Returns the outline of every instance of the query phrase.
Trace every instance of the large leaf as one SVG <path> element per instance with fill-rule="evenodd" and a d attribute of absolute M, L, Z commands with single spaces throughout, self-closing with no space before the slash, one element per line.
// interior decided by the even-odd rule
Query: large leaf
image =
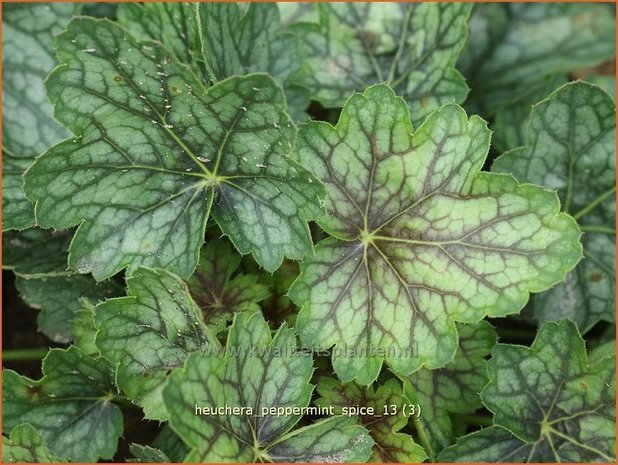
<path fill-rule="evenodd" d="M 138 43 L 120 27 L 106 20 L 73 19 L 66 32 L 58 37 L 58 57 L 62 64 L 47 79 L 48 94 L 55 106 L 55 115 L 77 135 L 42 154 L 24 177 L 27 196 L 36 203 L 37 220 L 42 227 L 66 228 L 80 223 L 70 248 L 69 266 L 81 273 L 91 272 L 99 281 L 127 267 L 130 274 L 140 265 L 166 268 L 184 277 L 191 274 L 197 263 L 207 218 L 211 214 L 242 254 L 252 252 L 260 264 L 271 271 L 278 267 L 284 256 L 299 259 L 312 249 L 306 219 L 314 216 L 320 187 L 316 181 L 288 156 L 296 133 L 285 113 L 283 93 L 265 74 L 226 79 L 206 91 L 198 79 L 157 43 Z"/>
<path fill-rule="evenodd" d="M 242 274 L 236 273 L 242 259 L 225 240 L 215 240 L 206 245 L 202 252 L 199 264 L 195 272 L 187 281 L 191 295 L 201 310 L 205 323 L 216 332 L 224 330 L 228 322 L 232 320 L 235 313 L 260 311 L 258 303 L 269 296 L 267 286 L 257 282 L 257 276 L 252 274 Z"/>
<path fill-rule="evenodd" d="M 408 418 L 402 409 L 405 402 L 401 384 L 394 378 L 389 379 L 377 388 L 371 387 L 363 388 L 355 383 L 342 384 L 333 378 L 320 378 L 316 390 L 320 397 L 315 402 L 317 406 L 332 407 L 336 414 L 341 414 L 344 407 L 373 409 L 374 414 L 370 414 L 359 416 L 359 423 L 368 429 L 374 442 L 373 451 L 369 461 L 380 463 L 411 463 L 424 461 L 427 457 L 422 447 L 415 443 L 413 437 L 400 431 L 408 422 Z"/>
<path fill-rule="evenodd" d="M 23 173 L 32 162 L 32 158 L 68 135 L 67 131 L 52 118 L 52 108 L 46 97 L 43 82 L 46 76 L 56 64 L 53 54 L 53 36 L 62 30 L 72 16 L 78 13 L 81 8 L 79 4 L 42 4 L 11 4 L 5 6 L 2 17 L 3 27 L 2 43 L 3 59 L 2 139 L 3 143 L 2 164 L 2 230 L 24 229 L 35 225 L 34 206 L 26 197 L 23 191 Z"/>
<path fill-rule="evenodd" d="M 466 77 L 471 90 L 468 104 L 488 117 L 503 105 L 518 100 L 547 77 L 562 74 L 597 64 L 613 58 L 615 53 L 615 15 L 610 6 L 602 4 L 564 3 L 504 3 L 475 5 L 470 24 L 470 37 L 458 65 Z"/>
<path fill-rule="evenodd" d="M 63 460 L 50 453 L 45 440 L 35 428 L 28 424 L 22 424 L 17 426 L 13 429 L 8 437 L 2 436 L 2 463 L 42 463 L 63 462 Z"/>
<path fill-rule="evenodd" d="M 492 350 L 492 358 L 488 363 L 489 383 L 481 394 L 483 403 L 495 414 L 493 426 L 460 438 L 456 444 L 447 449 L 437 458 L 441 461 L 573 462 L 615 462 L 615 344 L 610 351 L 587 357 L 584 343 L 574 323 L 565 320 L 557 323 L 549 322 L 542 327 L 531 347 L 499 344 Z"/>
<path fill-rule="evenodd" d="M 488 381 L 485 363 L 485 359 L 496 341 L 496 333 L 488 322 L 482 322 L 476 325 L 458 325 L 459 345 L 454 359 L 441 369 L 435 370 L 422 369 L 404 378 L 404 391 L 408 399 L 420 405 L 422 414 L 414 423 L 418 431 L 425 439 L 429 455 L 433 458 L 442 450 L 454 442 L 455 436 L 450 414 L 471 414 L 481 406 L 479 394 Z"/>
<path fill-rule="evenodd" d="M 37 319 L 38 329 L 55 342 L 65 343 L 72 341 L 74 336 L 71 327 L 76 314 L 83 308 L 85 301 L 94 304 L 106 298 L 115 296 L 120 294 L 120 287 L 111 282 L 96 283 L 90 276 L 75 275 L 77 276 L 52 276 L 35 279 L 25 279 L 17 276 L 16 285 L 22 299 L 30 306 L 36 309 L 40 309 Z"/>
<path fill-rule="evenodd" d="M 579 222 L 585 234 L 583 240 L 585 258 L 563 283 L 534 298 L 532 312 L 539 322 L 569 318 L 575 320 L 584 333 L 600 320 L 615 321 L 615 125 L 615 104 L 611 98 L 596 86 L 580 81 L 562 86 L 547 99 L 534 106 L 530 119 L 526 146 L 505 153 L 494 162 L 492 170 L 512 174 L 521 181 L 537 183 L 558 191 L 564 211 L 571 213 Z"/>
<path fill-rule="evenodd" d="M 373 443 L 366 430 L 355 424 L 355 418 L 332 417 L 298 429 L 291 430 L 301 417 L 300 410 L 309 404 L 312 388 L 309 382 L 312 371 L 312 358 L 297 351 L 295 333 L 284 324 L 272 339 L 270 329 L 259 312 L 251 314 L 238 313 L 229 331 L 226 350 L 207 354 L 193 354 L 187 359 L 184 368 L 174 371 L 164 391 L 164 402 L 170 414 L 170 425 L 192 449 L 187 461 L 208 462 L 239 462 L 262 461 L 301 462 L 366 462 Z M 232 414 L 223 412 L 200 415 L 196 408 L 224 409 L 225 407 L 250 408 Z M 283 414 L 264 412 L 264 408 L 299 409 Z"/>
<path fill-rule="evenodd" d="M 86 462 L 95 462 L 98 458 L 111 459 L 116 450 L 117 441 L 123 430 L 121 413 L 119 408 L 111 402 L 115 396 L 114 378 L 112 368 L 107 361 L 101 358 L 95 360 L 87 356 L 74 346 L 66 350 L 52 349 L 43 361 L 43 378 L 37 381 L 19 375 L 9 369 L 3 372 L 3 428 L 6 433 L 21 423 L 29 423 L 38 430 L 47 443 L 51 453 L 65 458 L 71 461 Z"/>
<path fill-rule="evenodd" d="M 289 292 L 293 300 L 302 307 L 297 323 L 304 344 L 326 349 L 334 344 L 333 362 L 336 373 L 344 381 L 355 379 L 366 385 L 376 379 L 383 359 L 396 371 L 406 375 L 422 367 L 439 368 L 452 359 L 458 343 L 454 321 L 477 322 L 485 316 L 504 316 L 522 309 L 530 293 L 544 290 L 562 279 L 581 257 L 580 232 L 572 218 L 560 213 L 556 195 L 533 185 L 518 185 L 512 177 L 479 172 L 488 151 L 489 132 L 480 117 L 467 118 L 462 108 L 450 104 L 433 113 L 413 135 L 407 107 L 386 85 L 378 85 L 348 99 L 336 128 L 325 123 L 313 122 L 302 127 L 298 143 L 299 156 L 326 185 L 325 207 L 328 213 L 317 221 L 332 237 L 319 243 L 314 257 L 303 260 L 302 273 Z"/>
<path fill-rule="evenodd" d="M 95 308 L 95 319 L 98 330 L 96 338 L 96 344 L 102 355 L 114 363 L 117 369 L 116 378 L 118 385 L 130 399 L 137 401 L 144 409 L 146 419 L 166 419 L 167 415 L 160 395 L 172 369 L 181 366 L 189 353 L 207 348 L 215 339 L 210 338 L 204 325 L 200 310 L 191 298 L 185 284 L 178 278 L 165 271 L 139 268 L 128 281 L 128 297 L 108 300 Z"/>
<path fill-rule="evenodd" d="M 442 104 L 464 101 L 468 90 L 463 78 L 453 66 L 464 44 L 467 31 L 466 23 L 470 10 L 470 5 L 463 3 L 456 4 L 440 3 L 370 3 L 320 3 L 320 24 L 301 23 L 291 28 L 302 41 L 303 54 L 306 59 L 307 67 L 302 73 L 302 82 L 312 90 L 312 97 L 327 107 L 341 107 L 352 90 L 362 91 L 371 84 L 387 82 L 409 103 L 414 119 L 418 121 Z"/>

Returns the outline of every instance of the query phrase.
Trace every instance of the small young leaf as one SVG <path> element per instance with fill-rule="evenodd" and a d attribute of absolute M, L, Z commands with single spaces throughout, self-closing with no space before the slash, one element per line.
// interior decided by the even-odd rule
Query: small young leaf
<path fill-rule="evenodd" d="M 588 364 L 584 342 L 573 322 L 565 320 L 557 323 L 549 322 L 542 327 L 530 348 L 500 344 L 495 346 L 488 364 L 489 383 L 481 393 L 482 402 L 495 414 L 493 423 L 507 429 L 525 442 L 549 445 L 552 454 L 544 457 L 544 461 L 590 462 L 599 460 L 610 462 L 615 461 L 615 354 L 601 360 L 592 366 Z"/>
<path fill-rule="evenodd" d="M 488 3 L 475 5 L 470 24 L 470 38 L 458 64 L 466 77 L 471 90 L 467 104 L 473 105 L 473 110 L 489 117 L 504 104 L 514 102 L 548 76 L 553 76 L 596 65 L 615 56 L 615 16 L 609 5 L 572 3 L 505 3 L 499 5 Z"/>
<path fill-rule="evenodd" d="M 367 388 L 363 388 L 354 383 L 342 384 L 333 378 L 320 378 L 316 391 L 321 396 L 315 401 L 315 405 L 327 407 L 333 406 L 336 414 L 341 414 L 342 407 L 355 407 L 360 406 L 374 409 L 375 415 L 359 416 L 359 423 L 368 429 L 374 442 L 373 451 L 369 461 L 380 463 L 408 463 L 424 461 L 427 457 L 422 447 L 416 444 L 410 435 L 399 432 L 408 422 L 408 418 L 404 414 L 402 408 L 404 404 L 403 390 L 399 382 L 395 379 L 391 378 L 375 389 L 371 386 Z M 396 414 L 384 414 L 385 406 L 391 407 L 394 404 L 398 410 Z"/>
<path fill-rule="evenodd" d="M 176 367 L 181 366 L 189 353 L 203 349 L 218 342 L 209 336 L 203 322 L 200 310 L 191 298 L 185 284 L 178 278 L 165 271 L 140 268 L 127 280 L 128 296 L 107 301 L 95 307 L 95 319 L 98 330 L 96 344 L 102 355 L 116 365 L 116 380 L 119 387 L 130 398 L 144 407 L 145 418 L 163 420 L 168 417 L 161 398 L 161 392 L 170 372 Z"/>
<path fill-rule="evenodd" d="M 3 427 L 5 432 L 22 423 L 28 423 L 38 430 L 43 438 L 47 441 L 50 452 L 55 455 L 64 457 L 70 461 L 93 462 L 99 458 L 111 459 L 116 451 L 117 441 L 123 431 L 122 416 L 119 408 L 111 402 L 115 392 L 113 370 L 104 358 L 93 360 L 74 346 L 66 350 L 52 349 L 43 361 L 43 378 L 37 381 L 19 375 L 11 370 L 3 370 Z"/>
<path fill-rule="evenodd" d="M 512 177 L 480 172 L 488 150 L 489 132 L 480 117 L 467 118 L 462 108 L 450 104 L 433 113 L 413 135 L 407 105 L 383 84 L 351 97 L 346 104 L 336 127 L 314 121 L 302 126 L 297 147 L 300 158 L 326 186 L 325 207 L 328 213 L 317 221 L 332 237 L 319 243 L 314 257 L 303 260 L 301 275 L 290 290 L 290 297 L 302 308 L 297 323 L 302 340 L 308 346 L 322 348 L 336 347 L 333 356 L 334 370 L 343 382 L 357 379 L 360 384 L 371 384 L 378 375 L 383 359 L 398 373 L 406 375 L 422 367 L 439 368 L 452 359 L 458 344 L 454 321 L 474 323 L 486 316 L 504 316 L 521 310 L 531 292 L 543 291 L 562 279 L 581 257 L 580 231 L 571 217 L 560 213 L 557 196 L 534 185 L 519 185 Z"/>
<path fill-rule="evenodd" d="M 2 463 L 43 463 L 64 462 L 66 461 L 50 453 L 45 440 L 35 428 L 28 424 L 22 424 L 15 427 L 11 432 L 9 437 L 2 436 Z"/>
<path fill-rule="evenodd" d="M 615 145 L 616 110 L 614 101 L 598 87 L 584 82 L 575 82 L 563 86 L 543 101 L 533 107 L 525 146 L 505 153 L 494 162 L 492 170 L 512 174 L 521 181 L 537 183 L 558 191 L 564 211 L 573 215 L 579 222 L 584 233 L 583 242 L 585 258 L 563 283 L 535 297 L 532 302 L 532 314 L 540 322 L 570 318 L 577 322 L 584 334 L 600 320 L 615 321 Z"/>
<path fill-rule="evenodd" d="M 295 333 L 284 324 L 271 339 L 271 330 L 259 312 L 251 314 L 243 313 L 237 314 L 229 332 L 226 351 L 190 355 L 183 368 L 175 371 L 164 389 L 163 397 L 170 416 L 170 425 L 193 450 L 186 461 L 209 462 L 232 461 L 244 462 L 260 460 L 288 462 L 293 461 L 307 462 L 366 461 L 370 453 L 372 442 L 365 429 L 355 424 L 354 418 L 334 417 L 291 431 L 300 418 L 300 414 L 280 415 L 264 412 L 262 408 L 303 408 L 309 404 L 312 388 L 309 382 L 312 371 L 312 358 L 297 351 Z M 197 408 L 224 408 L 226 407 L 251 408 L 238 414 L 196 414 Z"/>
<path fill-rule="evenodd" d="M 420 121 L 433 110 L 446 103 L 461 102 L 465 99 L 468 89 L 463 78 L 453 66 L 464 44 L 467 31 L 466 23 L 470 10 L 470 5 L 463 3 L 456 4 L 440 3 L 326 3 L 320 4 L 320 24 L 302 23 L 289 28 L 301 38 L 302 50 L 308 68 L 302 72 L 300 81 L 312 90 L 312 97 L 327 107 L 341 107 L 352 90 L 363 91 L 368 85 L 384 82 L 392 86 L 409 103 L 414 120 Z"/>
<path fill-rule="evenodd" d="M 312 248 L 306 220 L 316 215 L 320 184 L 288 156 L 296 132 L 284 111 L 284 95 L 266 74 L 226 79 L 206 91 L 198 79 L 157 43 L 138 43 L 123 29 L 107 20 L 74 19 L 57 40 L 60 65 L 47 79 L 48 94 L 55 106 L 55 115 L 77 135 L 43 153 L 25 175 L 25 191 L 36 204 L 37 220 L 44 227 L 66 228 L 80 223 L 70 248 L 69 266 L 81 273 L 91 272 L 98 281 L 127 267 L 130 274 L 139 266 L 160 266 L 185 277 L 193 272 L 203 240 L 205 224 L 210 212 L 241 253 L 253 253 L 257 261 L 269 271 L 277 269 L 284 256 L 300 260 Z"/>
<path fill-rule="evenodd" d="M 266 286 L 257 282 L 257 276 L 253 275 L 238 274 L 232 279 L 240 264 L 241 258 L 225 240 L 215 240 L 206 245 L 201 252 L 200 262 L 195 272 L 187 281 L 191 295 L 201 310 L 205 324 L 215 332 L 219 332 L 225 329 L 228 322 L 232 320 L 235 313 L 260 311 L 258 303 L 269 296 Z"/>
<path fill-rule="evenodd" d="M 408 399 L 420 405 L 422 414 L 415 422 L 415 427 L 420 428 L 430 448 L 427 452 L 434 458 L 437 453 L 454 442 L 455 438 L 450 413 L 469 414 L 477 410 L 481 405 L 479 394 L 488 381 L 485 359 L 496 341 L 496 334 L 491 325 L 484 321 L 476 325 L 458 325 L 459 345 L 454 359 L 443 368 L 436 370 L 422 369 L 404 378 L 404 391 Z"/>
<path fill-rule="evenodd" d="M 40 310 L 37 319 L 38 329 L 52 340 L 61 343 L 67 343 L 73 340 L 73 334 L 71 328 L 75 316 L 84 307 L 84 301 L 95 304 L 104 299 L 119 295 L 121 291 L 120 287 L 111 282 L 96 283 L 90 276 L 73 275 L 75 276 L 53 276 L 36 279 L 25 279 L 17 276 L 15 283 L 22 299 L 31 307 Z"/>

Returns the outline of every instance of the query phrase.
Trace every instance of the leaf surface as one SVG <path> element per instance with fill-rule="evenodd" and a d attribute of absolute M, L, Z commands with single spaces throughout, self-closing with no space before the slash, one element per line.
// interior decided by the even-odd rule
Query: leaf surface
<path fill-rule="evenodd" d="M 52 118 L 52 107 L 46 97 L 43 81 L 56 64 L 53 52 L 53 39 L 66 25 L 72 16 L 78 14 L 82 6 L 76 3 L 36 4 L 15 4 L 5 5 L 2 16 L 3 28 L 2 42 L 3 56 L 3 97 L 2 101 L 3 147 L 12 155 L 18 157 L 32 158 L 67 136 L 68 132 Z"/>
<path fill-rule="evenodd" d="M 163 420 L 168 417 L 161 398 L 161 392 L 170 372 L 176 367 L 181 366 L 189 353 L 205 349 L 211 344 L 218 344 L 209 334 L 204 324 L 200 310 L 192 299 L 185 284 L 180 279 L 165 271 L 140 268 L 127 280 L 128 296 L 109 300 L 98 305 L 95 309 L 95 320 L 97 328 L 96 344 L 102 355 L 116 366 L 116 378 L 118 386 L 130 398 L 143 407 L 146 418 Z"/>
<path fill-rule="evenodd" d="M 3 134 L 2 171 L 2 230 L 25 229 L 35 225 L 34 205 L 27 199 L 23 190 L 23 174 L 32 162 L 34 157 L 68 135 L 67 131 L 52 118 L 52 107 L 46 97 L 43 80 L 56 64 L 53 54 L 53 38 L 82 7 L 77 4 L 10 4 L 3 11 L 3 88 L 2 111 Z"/>
<path fill-rule="evenodd" d="M 35 428 L 28 424 L 22 424 L 15 427 L 11 432 L 9 437 L 2 436 L 2 463 L 44 463 L 63 462 L 63 460 L 50 453 L 45 440 Z"/>
<path fill-rule="evenodd" d="M 52 349 L 43 361 L 43 378 L 37 381 L 19 375 L 11 370 L 3 370 L 3 428 L 5 432 L 22 423 L 28 423 L 38 430 L 47 443 L 51 453 L 71 461 L 84 462 L 95 462 L 98 458 L 111 459 L 116 451 L 117 441 L 123 430 L 122 416 L 119 408 L 111 402 L 116 392 L 112 367 L 105 359 L 101 358 L 95 360 L 87 356 L 74 346 L 66 350 Z"/>
<path fill-rule="evenodd" d="M 205 324 L 214 331 L 219 332 L 225 329 L 228 322 L 232 320 L 235 313 L 260 311 L 259 302 L 267 298 L 269 294 L 265 285 L 258 283 L 256 275 L 237 273 L 241 258 L 225 240 L 215 240 L 206 245 L 201 254 L 200 262 L 195 272 L 187 281 L 190 293 L 201 310 Z"/>
<path fill-rule="evenodd" d="M 90 276 L 73 275 L 75 276 L 53 276 L 34 279 L 25 279 L 17 276 L 15 283 L 21 298 L 31 307 L 40 310 L 37 319 L 37 323 L 39 330 L 52 340 L 61 343 L 67 343 L 73 340 L 73 334 L 71 328 L 72 322 L 76 315 L 83 307 L 85 302 L 95 304 L 106 298 L 115 296 L 120 293 L 120 287 L 111 282 L 96 283 Z"/>
<path fill-rule="evenodd" d="M 288 155 L 296 133 L 284 110 L 284 95 L 266 74 L 230 78 L 206 90 L 198 79 L 157 43 L 138 43 L 125 30 L 108 21 L 82 18 L 71 21 L 67 31 L 58 37 L 58 58 L 62 64 L 47 79 L 48 94 L 55 107 L 55 116 L 77 135 L 59 144 L 38 158 L 25 176 L 25 192 L 35 203 L 39 225 L 61 229 L 80 224 L 71 244 L 69 266 L 81 273 L 91 272 L 98 281 L 127 267 L 130 274 L 139 266 L 161 267 L 186 277 L 194 271 L 203 239 L 205 225 L 210 213 L 241 253 L 253 253 L 260 265 L 273 272 L 285 256 L 298 259 L 312 250 L 306 219 L 316 215 L 319 184 Z"/>
<path fill-rule="evenodd" d="M 67 270 L 67 252 L 70 244 L 71 236 L 65 232 L 56 232 L 48 231 L 37 228 L 30 228 L 23 231 L 10 231 L 3 233 L 2 248 L 2 265 L 3 269 L 11 270 L 18 276 L 30 279 L 52 276 L 64 276 L 73 274 Z M 32 253 L 34 249 L 37 253 Z"/>
<path fill-rule="evenodd" d="M 316 390 L 320 397 L 315 401 L 315 405 L 328 407 L 333 405 L 335 413 L 342 414 L 342 407 L 356 407 L 360 406 L 374 409 L 375 414 L 359 416 L 358 422 L 368 429 L 374 442 L 373 451 L 369 461 L 376 463 L 411 463 L 424 461 L 427 457 L 422 447 L 415 443 L 413 437 L 399 431 L 408 424 L 408 419 L 403 413 L 402 407 L 405 402 L 401 384 L 393 377 L 376 388 L 372 386 L 364 388 L 355 383 L 342 384 L 334 378 L 320 378 Z M 396 406 L 398 413 L 389 415 L 384 414 L 385 406 Z"/>
<path fill-rule="evenodd" d="M 583 232 L 584 259 L 576 269 L 569 274 L 564 282 L 542 294 L 535 296 L 532 302 L 532 314 L 539 323 L 550 320 L 573 319 L 584 333 L 601 320 L 615 322 L 615 124 L 615 102 L 597 86 L 581 82 L 575 82 L 562 87 L 534 107 L 530 115 L 529 128 L 525 146 L 505 153 L 494 162 L 492 170 L 512 174 L 521 181 L 535 183 L 557 190 L 564 211 L 573 215 L 579 222 Z"/>
<path fill-rule="evenodd" d="M 192 449 L 187 461 L 210 462 L 233 461 L 242 462 L 261 460 L 288 462 L 318 462 L 367 461 L 372 443 L 366 430 L 356 424 L 353 418 L 332 417 L 304 427 L 292 430 L 302 415 L 293 413 L 279 416 L 261 410 L 265 408 L 305 407 L 309 404 L 312 388 L 309 382 L 313 370 L 311 356 L 297 352 L 295 333 L 284 324 L 273 337 L 260 312 L 251 314 L 243 313 L 237 314 L 229 332 L 225 351 L 206 354 L 193 354 L 187 359 L 184 368 L 174 371 L 164 391 L 164 402 L 170 414 L 170 425 Z M 246 407 L 252 410 L 234 414 L 196 415 L 196 406 L 203 408 Z"/>
<path fill-rule="evenodd" d="M 435 370 L 422 369 L 404 378 L 404 391 L 407 398 L 421 406 L 421 415 L 415 422 L 416 428 L 420 430 L 430 448 L 428 452 L 433 458 L 442 450 L 454 442 L 455 434 L 450 414 L 472 414 L 481 406 L 479 394 L 488 381 L 485 359 L 496 341 L 496 333 L 490 324 L 484 321 L 474 325 L 458 325 L 459 344 L 454 359 L 443 368 Z"/>
<path fill-rule="evenodd" d="M 603 4 L 553 3 L 513 4 L 484 4 L 475 6 L 470 23 L 470 37 L 457 65 L 466 77 L 471 90 L 468 103 L 474 111 L 490 117 L 503 105 L 517 100 L 546 77 L 561 74 L 597 65 L 615 56 L 615 18 L 610 6 Z"/>
<path fill-rule="evenodd" d="M 433 110 L 446 103 L 461 102 L 465 99 L 468 89 L 463 78 L 453 66 L 464 44 L 467 31 L 466 23 L 471 7 L 466 4 L 426 3 L 320 3 L 320 24 L 302 23 L 289 28 L 299 36 L 307 66 L 299 80 L 311 89 L 313 98 L 329 108 L 342 106 L 352 91 L 361 91 L 371 84 L 386 82 L 409 103 L 414 120 L 420 121 Z"/>
<path fill-rule="evenodd" d="M 503 316 L 519 311 L 527 301 L 528 293 L 544 290 L 562 279 L 581 257 L 580 232 L 572 218 L 560 213 L 556 195 L 533 185 L 519 185 L 512 177 L 480 172 L 488 150 L 489 132 L 480 117 L 467 118 L 461 107 L 449 104 L 431 115 L 413 135 L 407 107 L 386 85 L 378 85 L 348 99 L 336 128 L 316 121 L 304 125 L 299 133 L 298 155 L 326 186 L 324 204 L 328 214 L 318 219 L 319 226 L 333 236 L 317 244 L 315 257 L 304 259 L 301 274 L 289 294 L 302 309 L 296 322 L 304 345 L 326 349 L 334 345 L 333 362 L 336 373 L 343 382 L 356 378 L 361 385 L 375 381 L 384 358 L 397 373 L 408 374 L 422 367 L 439 368 L 452 359 L 458 343 L 454 321 L 475 323 L 485 316 Z"/>

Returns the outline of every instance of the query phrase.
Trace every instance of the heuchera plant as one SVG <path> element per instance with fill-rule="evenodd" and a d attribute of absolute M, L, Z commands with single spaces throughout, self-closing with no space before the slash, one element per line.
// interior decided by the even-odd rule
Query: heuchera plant
<path fill-rule="evenodd" d="M 21 306 L 37 309 L 36 327 L 20 326 L 25 342 L 38 330 L 46 339 L 45 354 L 5 339 L 3 383 L 3 460 L 7 462 L 126 461 L 149 462 L 615 462 L 615 78 L 589 71 L 614 57 L 615 12 L 605 4 L 333 3 L 223 3 L 9 4 L 3 7 L 3 260 L 5 328 L 23 316 Z M 34 359 L 40 360 L 14 366 L 16 356 Z"/>

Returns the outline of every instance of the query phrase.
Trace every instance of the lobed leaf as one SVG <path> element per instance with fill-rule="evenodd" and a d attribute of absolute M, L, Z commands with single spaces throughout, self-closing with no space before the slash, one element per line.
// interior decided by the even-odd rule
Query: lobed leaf
<path fill-rule="evenodd" d="M 458 64 L 471 88 L 468 104 L 476 111 L 488 117 L 494 114 L 502 105 L 516 101 L 546 78 L 597 65 L 615 56 L 615 27 L 614 14 L 608 5 L 600 4 L 556 3 L 528 4 L 524 3 L 475 5 L 470 22 L 470 37 Z"/>
<path fill-rule="evenodd" d="M 53 36 L 62 30 L 72 16 L 79 13 L 81 6 L 77 4 L 10 4 L 4 9 L 2 19 L 4 32 L 2 42 L 3 51 L 2 148 L 2 211 L 2 230 L 25 229 L 35 225 L 34 207 L 23 191 L 23 174 L 32 162 L 34 157 L 69 134 L 52 117 L 52 108 L 46 97 L 43 82 L 46 76 L 57 63 L 53 55 Z"/>
<path fill-rule="evenodd" d="M 48 94 L 55 106 L 55 116 L 77 135 L 57 145 L 38 158 L 25 177 L 25 192 L 34 202 L 39 225 L 61 229 L 80 224 L 70 247 L 69 266 L 81 273 L 91 272 L 98 281 L 127 268 L 130 274 L 139 266 L 161 267 L 188 277 L 196 267 L 207 218 L 212 215 L 241 253 L 253 253 L 257 261 L 270 272 L 278 267 L 284 256 L 299 259 L 312 248 L 306 221 L 317 213 L 318 182 L 288 156 L 296 133 L 284 110 L 285 104 L 281 90 L 265 74 L 231 78 L 205 90 L 198 79 L 157 43 L 139 43 L 118 26 L 106 20 L 82 18 L 71 22 L 67 31 L 58 37 L 58 57 L 61 64 L 47 79 Z"/>
<path fill-rule="evenodd" d="M 467 4 L 427 3 L 370 3 L 324 3 L 319 5 L 320 18 L 319 23 L 300 23 L 289 28 L 300 37 L 306 68 L 300 74 L 299 80 L 311 90 L 312 97 L 328 108 L 341 107 L 350 93 L 363 90 L 371 84 L 386 82 L 409 103 L 414 120 L 420 121 L 433 110 L 446 103 L 461 102 L 465 99 L 468 89 L 463 78 L 453 66 L 464 44 L 467 31 L 466 23 L 471 7 Z"/>
<path fill-rule="evenodd" d="M 336 379 L 322 377 L 319 381 L 316 390 L 320 397 L 315 401 L 315 405 L 327 407 L 333 406 L 335 413 L 342 414 L 342 407 L 359 407 L 374 408 L 375 414 L 359 416 L 358 423 L 367 428 L 374 442 L 373 451 L 369 461 L 375 463 L 411 463 L 424 461 L 427 457 L 422 447 L 416 444 L 413 437 L 400 431 L 408 422 L 408 418 L 404 415 L 402 407 L 405 402 L 402 387 L 396 379 L 391 378 L 376 388 L 370 386 L 365 389 L 355 383 L 340 384 Z M 396 414 L 384 414 L 384 408 L 394 406 L 398 409 Z"/>
<path fill-rule="evenodd" d="M 451 414 L 472 414 L 482 405 L 479 394 L 488 381 L 485 359 L 496 341 L 496 333 L 489 323 L 483 321 L 475 325 L 457 325 L 459 340 L 458 348 L 453 360 L 440 369 L 435 370 L 423 369 L 404 377 L 404 391 L 407 398 L 420 405 L 422 414 L 415 422 L 416 427 L 425 439 L 429 454 L 433 459 L 442 450 L 454 442 L 455 434 Z"/>
<path fill-rule="evenodd" d="M 557 196 L 534 185 L 520 185 L 508 176 L 479 172 L 488 151 L 489 132 L 480 117 L 467 118 L 460 106 L 448 105 L 433 113 L 413 135 L 406 104 L 383 84 L 351 97 L 346 104 L 336 127 L 314 121 L 301 127 L 297 149 L 300 158 L 326 186 L 325 206 L 327 213 L 317 223 L 333 237 L 318 243 L 315 256 L 302 261 L 301 274 L 290 291 L 290 296 L 302 309 L 296 322 L 304 344 L 322 349 L 334 346 L 333 359 L 334 370 L 343 382 L 355 379 L 363 385 L 375 381 L 383 360 L 397 372 L 406 375 L 422 367 L 439 368 L 451 360 L 458 344 L 454 321 L 473 323 L 487 316 L 504 316 L 521 310 L 530 293 L 545 290 L 564 278 L 581 257 L 580 232 L 572 218 L 559 212 Z"/>
<path fill-rule="evenodd" d="M 85 303 L 95 304 L 109 297 L 114 297 L 120 293 L 120 287 L 111 282 L 96 283 L 90 276 L 52 276 L 35 279 L 25 279 L 17 276 L 15 284 L 21 298 L 31 307 L 40 310 L 37 319 L 38 329 L 53 341 L 61 343 L 67 343 L 73 340 L 74 336 L 71 328 L 74 319 L 79 311 L 84 307 Z"/>
<path fill-rule="evenodd" d="M 205 323 L 210 328 L 216 333 L 225 330 L 227 323 L 232 320 L 235 313 L 260 311 L 259 302 L 267 298 L 269 294 L 265 285 L 258 283 L 256 275 L 236 273 L 240 264 L 241 258 L 228 243 L 221 240 L 215 240 L 206 245 L 201 254 L 200 262 L 194 274 L 186 281 L 191 295 L 200 309 Z"/>
<path fill-rule="evenodd" d="M 300 420 L 301 414 L 279 415 L 261 410 L 265 408 L 305 407 L 309 404 L 312 388 L 309 382 L 313 370 L 311 357 L 297 352 L 295 333 L 284 324 L 271 339 L 271 331 L 260 312 L 251 314 L 239 313 L 230 328 L 225 351 L 190 355 L 182 369 L 177 370 L 172 374 L 163 394 L 165 405 L 169 412 L 171 426 L 192 449 L 186 461 L 209 462 L 236 461 L 320 462 L 367 461 L 372 443 L 365 429 L 356 425 L 353 418 L 332 417 L 292 431 L 293 426 Z M 234 414 L 199 414 L 197 408 L 221 408 L 226 407 L 251 408 Z"/>
<path fill-rule="evenodd" d="M 562 202 L 563 210 L 573 215 L 579 222 L 584 233 L 583 242 L 585 258 L 577 268 L 569 274 L 564 282 L 532 299 L 532 315 L 540 323 L 550 320 L 574 319 L 584 334 L 600 320 L 615 322 L 615 192 L 616 186 L 615 163 L 615 102 L 597 86 L 582 82 L 575 82 L 563 86 L 532 108 L 525 146 L 506 152 L 494 162 L 492 170 L 512 174 L 521 181 L 537 183 L 556 190 Z"/>
<path fill-rule="evenodd" d="M 46 463 L 63 462 L 63 460 L 50 453 L 45 440 L 35 428 L 28 424 L 22 424 L 14 427 L 9 436 L 10 437 L 2 436 L 2 463 Z"/>
<path fill-rule="evenodd" d="M 48 445 L 50 454 L 63 457 L 70 461 L 93 462 L 99 458 L 111 459 L 116 451 L 117 441 L 123 430 L 122 416 L 119 408 L 111 402 L 115 395 L 113 369 L 104 358 L 92 359 L 75 347 L 67 349 L 52 349 L 42 363 L 43 378 L 36 381 L 20 375 L 11 370 L 3 370 L 3 429 L 6 433 L 22 423 L 28 423 L 37 430 Z"/>
<path fill-rule="evenodd" d="M 72 272 L 67 271 L 67 252 L 71 239 L 70 235 L 64 232 L 47 231 L 36 228 L 31 228 L 20 232 L 10 231 L 2 234 L 2 267 L 7 270 L 11 270 L 18 276 L 30 279 L 41 278 L 53 276 L 70 276 Z"/>
<path fill-rule="evenodd" d="M 97 328 L 96 344 L 102 355 L 116 366 L 116 380 L 119 387 L 127 396 L 143 407 L 146 419 L 166 420 L 168 416 L 161 397 L 163 388 L 172 370 L 181 365 L 190 353 L 201 350 L 218 343 L 205 327 L 200 310 L 191 298 L 185 283 L 167 271 L 139 268 L 127 282 L 127 297 L 108 300 L 95 308 L 95 320 Z"/>

